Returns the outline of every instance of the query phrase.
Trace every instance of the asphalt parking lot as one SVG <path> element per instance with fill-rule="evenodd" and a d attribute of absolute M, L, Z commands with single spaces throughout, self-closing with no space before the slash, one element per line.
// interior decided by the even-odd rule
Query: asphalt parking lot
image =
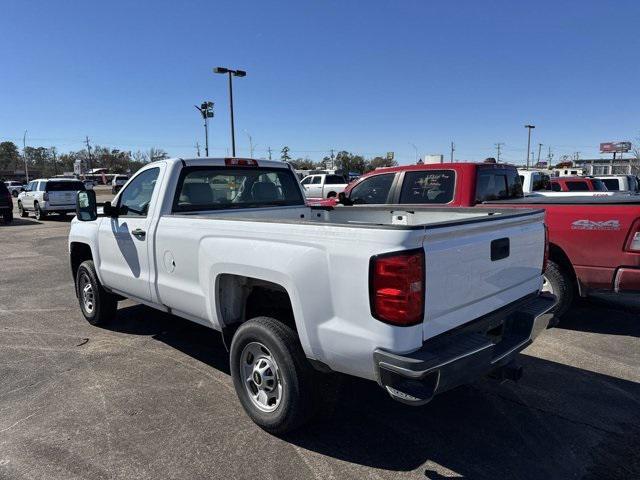
<path fill-rule="evenodd" d="M 70 219 L 52 217 L 44 222 L 16 217 L 13 225 L 0 225 L 0 479 L 260 478 L 265 479 L 369 479 L 427 478 L 516 479 L 640 478 L 640 318 L 638 309 L 597 301 L 581 301 L 571 310 L 560 327 L 547 331 L 519 357 L 526 374 L 518 384 L 484 380 L 446 393 L 423 408 L 410 408 L 394 402 L 375 384 L 349 379 L 335 415 L 286 437 L 277 439 L 256 427 L 243 412 L 233 390 L 227 357 L 218 333 L 131 302 L 121 302 L 117 319 L 106 328 L 90 327 L 79 312 L 69 272 L 66 245 Z"/>

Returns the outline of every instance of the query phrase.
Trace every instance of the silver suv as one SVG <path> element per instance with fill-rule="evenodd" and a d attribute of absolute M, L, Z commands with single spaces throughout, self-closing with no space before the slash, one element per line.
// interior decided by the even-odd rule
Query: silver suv
<path fill-rule="evenodd" d="M 18 195 L 18 208 L 22 217 L 27 217 L 30 211 L 34 211 L 36 219 L 41 220 L 45 218 L 49 213 L 57 213 L 63 215 L 68 213 L 75 212 L 76 198 L 77 191 L 84 191 L 85 187 L 82 181 L 74 179 L 58 179 L 39 179 L 29 182 L 25 190 Z"/>

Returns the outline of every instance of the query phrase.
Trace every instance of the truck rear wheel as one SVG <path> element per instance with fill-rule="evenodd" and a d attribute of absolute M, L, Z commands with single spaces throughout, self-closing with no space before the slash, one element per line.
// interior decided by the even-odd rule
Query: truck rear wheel
<path fill-rule="evenodd" d="M 112 294 L 106 291 L 99 282 L 95 269 L 93 260 L 85 260 L 78 268 L 76 275 L 76 290 L 80 305 L 83 315 L 88 322 L 93 325 L 98 325 L 106 323 L 114 317 L 117 309 L 117 298 Z"/>
<path fill-rule="evenodd" d="M 554 294 L 557 298 L 557 304 L 552 310 L 555 316 L 553 322 L 553 326 L 557 325 L 561 317 L 570 307 L 574 298 L 574 283 L 572 275 L 558 264 L 549 259 L 543 278 L 544 281 L 542 290 Z"/>
<path fill-rule="evenodd" d="M 233 337 L 230 354 L 230 366 L 235 389 L 244 410 L 255 423 L 266 431 L 276 434 L 283 434 L 299 427 L 313 417 L 316 399 L 314 378 L 320 374 L 312 369 L 306 358 L 295 332 L 289 327 L 273 318 L 267 317 L 256 317 L 242 324 Z"/>
<path fill-rule="evenodd" d="M 46 219 L 47 213 L 43 211 L 40 207 L 38 202 L 35 202 L 34 205 L 35 213 L 35 217 L 38 221 Z"/>

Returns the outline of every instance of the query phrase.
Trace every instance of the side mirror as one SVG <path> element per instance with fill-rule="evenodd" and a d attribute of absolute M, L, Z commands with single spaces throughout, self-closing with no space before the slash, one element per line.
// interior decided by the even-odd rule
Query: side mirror
<path fill-rule="evenodd" d="M 78 221 L 92 221 L 97 219 L 97 207 L 95 190 L 86 190 L 84 191 L 78 191 L 76 201 L 76 213 Z"/>
<path fill-rule="evenodd" d="M 105 216 L 112 217 L 117 217 L 119 212 L 118 211 L 117 207 L 113 206 L 110 201 L 106 201 L 103 206 L 103 212 Z"/>
<path fill-rule="evenodd" d="M 350 206 L 353 205 L 353 202 L 348 198 L 344 192 L 340 192 L 338 195 L 338 203 L 346 206 Z"/>

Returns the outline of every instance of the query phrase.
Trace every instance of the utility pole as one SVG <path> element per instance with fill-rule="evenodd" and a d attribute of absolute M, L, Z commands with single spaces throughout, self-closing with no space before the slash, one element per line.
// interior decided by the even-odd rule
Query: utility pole
<path fill-rule="evenodd" d="M 540 143 L 537 145 L 539 146 L 538 153 L 537 162 L 539 165 L 541 153 L 541 149 L 543 145 L 544 144 Z"/>
<path fill-rule="evenodd" d="M 25 169 L 26 182 L 28 183 L 29 181 L 28 164 L 26 152 L 26 140 L 27 130 L 25 130 L 23 137 L 23 157 L 24 161 Z"/>
<path fill-rule="evenodd" d="M 85 141 L 85 142 L 87 146 L 88 154 L 88 160 L 87 158 L 88 168 L 90 172 L 92 169 L 92 163 L 91 150 L 90 141 L 87 135 Z"/>
<path fill-rule="evenodd" d="M 550 168 L 552 159 L 553 158 L 553 154 L 551 152 L 551 148 L 549 145 L 548 150 L 547 160 L 548 162 L 548 168 Z"/>
<path fill-rule="evenodd" d="M 196 141 L 196 146 L 195 144 L 197 155 L 197 157 L 200 157 L 201 156 L 200 152 L 200 148 L 199 143 L 200 142 Z"/>
<path fill-rule="evenodd" d="M 501 147 L 506 144 L 503 142 L 497 142 L 499 143 L 495 143 L 495 145 L 497 152 L 496 160 L 499 164 L 500 160 L 501 152 Z"/>
<path fill-rule="evenodd" d="M 244 129 L 245 134 L 248 136 L 250 147 L 250 157 L 248 158 L 254 158 L 254 145 L 252 139 L 252 137 L 246 129 Z"/>
<path fill-rule="evenodd" d="M 334 149 L 332 149 L 330 150 L 331 154 L 330 156 L 331 160 L 331 169 L 333 170 L 335 166 L 334 159 Z"/>
<path fill-rule="evenodd" d="M 194 106 L 200 113 L 204 121 L 205 137 L 205 153 L 206 157 L 209 157 L 209 150 L 208 127 L 208 119 L 214 117 L 214 102 L 208 101 L 204 101 L 200 106 L 194 105 Z"/>
<path fill-rule="evenodd" d="M 531 134 L 531 130 L 535 128 L 535 126 L 533 125 L 528 124 L 524 127 L 528 129 L 528 137 L 527 152 L 526 163 L 526 167 L 527 171 L 529 168 L 530 162 L 530 158 L 531 150 L 530 152 Z"/>
<path fill-rule="evenodd" d="M 455 145 L 453 141 L 451 142 L 450 161 L 452 164 L 454 160 L 454 157 Z"/>
<path fill-rule="evenodd" d="M 416 156 L 416 164 L 417 164 L 419 160 L 419 156 L 418 149 L 416 145 L 410 142 L 410 146 L 411 144 L 413 148 L 414 148 Z"/>
<path fill-rule="evenodd" d="M 272 151 L 271 147 L 268 147 L 268 150 L 269 160 L 272 160 Z"/>

